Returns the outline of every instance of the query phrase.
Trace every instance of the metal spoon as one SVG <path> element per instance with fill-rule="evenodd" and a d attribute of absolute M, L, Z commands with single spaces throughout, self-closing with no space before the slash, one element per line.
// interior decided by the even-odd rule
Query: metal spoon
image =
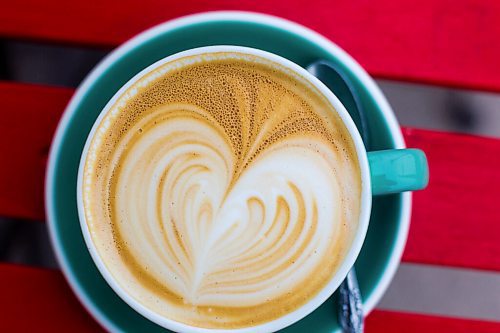
<path fill-rule="evenodd" d="M 305 68 L 325 84 L 339 99 L 346 108 L 357 127 L 367 150 L 369 149 L 369 135 L 367 121 L 359 98 L 356 94 L 352 83 L 340 66 L 326 61 L 316 61 Z M 362 304 L 362 300 L 354 267 L 353 266 L 339 288 L 339 292 L 338 319 L 343 332 L 346 333 L 362 333 L 364 330 L 364 318 Z"/>

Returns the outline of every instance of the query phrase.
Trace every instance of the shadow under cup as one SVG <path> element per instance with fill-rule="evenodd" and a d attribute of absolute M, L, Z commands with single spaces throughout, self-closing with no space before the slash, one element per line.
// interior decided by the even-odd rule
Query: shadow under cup
<path fill-rule="evenodd" d="M 51 236 L 60 263 L 73 289 L 90 312 L 109 330 L 161 332 L 165 330 L 138 314 L 119 298 L 106 283 L 97 270 L 86 249 L 79 225 L 76 204 L 76 185 L 79 160 L 85 141 L 92 126 L 100 112 L 115 93 L 132 77 L 150 64 L 177 52 L 196 47 L 225 44 L 248 46 L 277 54 L 303 66 L 320 59 L 325 59 L 343 67 L 352 81 L 369 120 L 370 140 L 373 150 L 378 150 L 403 147 L 402 137 L 389 107 L 371 80 L 367 77 L 336 47 L 325 40 L 298 26 L 265 16 L 233 14 L 206 14 L 165 24 L 145 33 L 121 47 L 96 68 L 80 88 L 68 107 L 59 127 L 51 150 L 47 178 L 46 202 Z M 408 228 L 409 194 L 394 194 L 375 198 L 373 202 L 369 228 L 364 245 L 355 265 L 366 310 L 371 310 L 390 280 L 400 257 Z M 333 296 L 307 317 L 284 330 L 288 332 L 332 332 L 338 330 L 336 307 Z"/>

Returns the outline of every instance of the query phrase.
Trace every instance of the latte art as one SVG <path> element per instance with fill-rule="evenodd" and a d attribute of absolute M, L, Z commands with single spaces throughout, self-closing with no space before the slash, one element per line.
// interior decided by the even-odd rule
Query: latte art
<path fill-rule="evenodd" d="M 220 54 L 211 58 L 191 57 L 165 64 L 141 79 L 126 91 L 110 109 L 92 139 L 84 169 L 83 198 L 86 219 L 94 242 L 105 265 L 124 290 L 145 306 L 163 316 L 189 325 L 210 328 L 235 328 L 252 326 L 273 320 L 298 308 L 317 294 L 334 275 L 353 238 L 359 217 L 361 184 L 355 148 L 342 122 L 326 99 L 303 79 L 276 64 L 257 57 L 250 59 L 232 54 Z"/>

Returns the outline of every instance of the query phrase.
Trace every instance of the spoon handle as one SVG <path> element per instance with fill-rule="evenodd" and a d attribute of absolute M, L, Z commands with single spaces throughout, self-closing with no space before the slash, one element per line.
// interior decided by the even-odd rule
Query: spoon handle
<path fill-rule="evenodd" d="M 338 66 L 330 62 L 320 60 L 309 65 L 306 69 L 321 81 L 340 99 L 356 125 L 367 150 L 370 148 L 369 136 L 369 130 L 367 121 L 363 106 L 355 92 L 354 85 L 344 71 Z M 364 319 L 361 296 L 354 267 L 352 267 L 347 276 L 340 286 L 339 289 L 338 317 L 339 323 L 344 333 L 362 333 L 364 330 Z"/>
<path fill-rule="evenodd" d="M 306 67 L 307 71 L 316 77 L 326 85 L 336 96 L 344 106 L 353 120 L 359 132 L 367 151 L 370 151 L 370 132 L 366 115 L 364 108 L 358 93 L 356 91 L 354 83 L 341 67 L 331 62 L 323 60 L 319 60 L 310 64 Z"/>
<path fill-rule="evenodd" d="M 338 314 L 340 325 L 344 333 L 362 333 L 364 329 L 363 315 L 362 300 L 358 284 L 354 267 L 349 272 L 346 278 L 339 287 L 339 301 Z"/>

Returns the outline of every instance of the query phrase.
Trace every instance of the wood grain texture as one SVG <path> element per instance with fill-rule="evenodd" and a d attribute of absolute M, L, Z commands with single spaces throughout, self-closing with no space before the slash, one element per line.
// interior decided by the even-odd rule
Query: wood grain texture
<path fill-rule="evenodd" d="M 60 271 L 27 267 L 8 264 L 0 264 L 0 311 L 2 318 L 0 325 L 0 330 L 7 332 L 29 332 L 33 331 L 42 332 L 104 332 L 78 301 L 69 288 Z M 398 312 L 375 310 L 368 317 L 366 321 L 366 333 L 416 333 L 425 332 L 456 333 L 495 333 L 500 332 L 500 323 L 450 318 Z"/>
<path fill-rule="evenodd" d="M 0 310 L 1 316 L 0 331 L 5 332 L 97 332 L 104 331 L 100 327 L 85 310 L 72 293 L 60 271 L 26 267 L 2 263 L 0 267 Z"/>
<path fill-rule="evenodd" d="M 367 317 L 366 324 L 366 333 L 414 333 L 429 332 L 452 333 L 496 333 L 500 332 L 500 322 L 493 322 L 433 316 L 409 313 L 394 312 L 390 311 L 375 310 Z"/>
<path fill-rule="evenodd" d="M 408 146 L 424 149 L 428 157 L 430 168 L 430 182 L 427 190 L 414 193 L 413 214 L 409 237 L 403 260 L 409 262 L 474 268 L 500 271 L 500 211 L 497 206 L 500 201 L 500 173 L 498 169 L 500 162 L 500 140 L 463 135 L 405 128 L 404 133 Z M 11 216 L 39 220 L 44 220 L 43 199 L 43 180 L 48 149 L 54 129 L 65 106 L 72 93 L 70 89 L 8 83 L 0 83 L 0 117 L 5 120 L 0 123 L 0 156 L 11 156 L 0 164 L 0 216 Z"/>
<path fill-rule="evenodd" d="M 0 11 L 0 36 L 92 45 L 115 46 L 143 30 L 161 22 L 187 14 L 215 10 L 244 10 L 268 13 L 292 20 L 314 29 L 337 43 L 351 54 L 372 74 L 379 77 L 495 91 L 500 91 L 500 45 L 497 40 L 500 35 L 500 2 L 496 0 L 423 0 L 415 2 L 404 1 L 324 0 L 293 0 L 260 1 L 248 0 L 213 0 L 209 1 L 193 0 L 114 0 L 97 2 L 48 0 L 18 0 L 4 2 Z"/>

